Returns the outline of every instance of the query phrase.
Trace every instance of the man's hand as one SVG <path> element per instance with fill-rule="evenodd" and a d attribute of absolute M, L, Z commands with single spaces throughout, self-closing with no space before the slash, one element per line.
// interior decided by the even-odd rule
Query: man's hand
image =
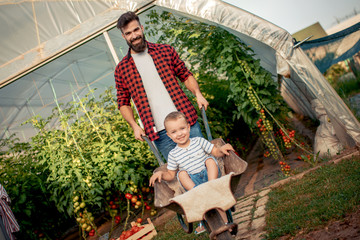
<path fill-rule="evenodd" d="M 184 83 L 187 89 L 190 90 L 195 96 L 200 110 L 204 105 L 205 110 L 206 110 L 209 104 L 205 98 L 203 96 L 201 92 L 198 84 L 195 78 L 194 78 L 191 74 L 186 81 Z"/>
<path fill-rule="evenodd" d="M 206 111 L 209 104 L 208 101 L 204 98 L 202 94 L 198 94 L 198 96 L 196 96 L 197 103 L 199 107 L 200 110 L 203 106 L 204 107 Z"/>
<path fill-rule="evenodd" d="M 142 138 L 142 136 L 146 136 L 146 135 L 143 129 L 139 126 L 135 120 L 133 113 L 133 111 L 131 107 L 127 105 L 124 105 L 120 107 L 120 112 L 124 118 L 129 124 L 133 130 L 135 139 L 142 141 L 144 141 Z"/>
<path fill-rule="evenodd" d="M 136 124 L 136 125 L 133 126 L 133 128 L 135 139 L 142 141 L 144 141 L 144 138 L 143 140 L 142 136 L 146 136 L 145 132 L 144 131 L 140 126 Z"/>
<path fill-rule="evenodd" d="M 154 173 L 150 179 L 149 182 L 149 186 L 154 186 L 154 184 L 156 181 L 157 179 L 160 183 L 162 178 L 163 172 L 161 171 L 157 171 L 159 172 Z"/>

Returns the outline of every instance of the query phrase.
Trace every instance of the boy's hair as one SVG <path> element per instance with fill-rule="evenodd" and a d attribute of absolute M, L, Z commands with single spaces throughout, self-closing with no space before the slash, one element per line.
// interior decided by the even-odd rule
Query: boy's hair
<path fill-rule="evenodd" d="M 132 21 L 134 20 L 138 21 L 139 25 L 141 25 L 140 22 L 139 18 L 134 12 L 130 11 L 128 11 L 120 16 L 117 23 L 117 28 L 121 30 L 121 32 L 123 27 L 124 27 Z"/>
<path fill-rule="evenodd" d="M 165 117 L 164 124 L 166 130 L 166 124 L 168 121 L 172 121 L 182 118 L 186 121 L 187 121 L 186 117 L 183 113 L 178 111 L 175 111 L 170 113 Z"/>

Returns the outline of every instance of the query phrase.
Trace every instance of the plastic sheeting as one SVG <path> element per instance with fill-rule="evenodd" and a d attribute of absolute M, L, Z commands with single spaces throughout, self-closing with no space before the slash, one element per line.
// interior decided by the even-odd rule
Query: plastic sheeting
<path fill-rule="evenodd" d="M 302 43 L 301 47 L 307 55 L 323 74 L 329 67 L 338 62 L 343 61 L 353 56 L 360 51 L 360 22 L 351 27 L 339 32 L 322 38 L 309 41 Z"/>
<path fill-rule="evenodd" d="M 0 26 L 3 36 L 0 43 L 2 54 L 1 59 L 0 80 L 0 137 L 6 137 L 15 132 L 23 141 L 35 133 L 31 126 L 21 126 L 21 123 L 36 114 L 46 117 L 55 106 L 55 100 L 66 103 L 84 96 L 90 89 L 97 88 L 104 89 L 114 85 L 113 73 L 116 63 L 113 53 L 109 47 L 109 39 L 118 58 L 122 57 L 127 50 L 127 45 L 121 37 L 119 30 L 114 27 L 117 19 L 124 11 L 141 9 L 140 18 L 144 25 L 148 8 L 142 8 L 148 5 L 159 11 L 167 11 L 222 27 L 239 37 L 246 44 L 251 46 L 264 68 L 271 72 L 276 81 L 280 75 L 282 82 L 282 91 L 284 98 L 295 111 L 311 117 L 315 116 L 311 106 L 311 100 L 318 99 L 326 109 L 328 116 L 332 118 L 337 135 L 342 135 L 341 141 L 349 144 L 360 143 L 360 125 L 351 112 L 315 66 L 300 48 L 293 48 L 294 43 L 290 33 L 248 12 L 217 0 L 175 0 L 141 1 L 131 0 L 107 1 L 72 0 L 62 1 L 3 1 L 0 10 L 1 20 L 11 19 Z"/>

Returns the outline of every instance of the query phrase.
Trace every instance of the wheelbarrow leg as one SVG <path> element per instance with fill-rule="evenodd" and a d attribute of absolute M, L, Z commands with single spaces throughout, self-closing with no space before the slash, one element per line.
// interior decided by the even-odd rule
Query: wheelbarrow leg
<path fill-rule="evenodd" d="M 233 223 L 226 225 L 225 224 L 221 216 L 217 210 L 213 209 L 205 213 L 205 218 L 207 223 L 211 230 L 210 237 L 210 239 L 222 240 L 226 240 L 233 239 L 233 238 L 229 230 L 231 229 L 236 232 L 237 230 L 237 225 Z"/>
<path fill-rule="evenodd" d="M 233 223 L 233 219 L 231 211 L 232 213 L 232 210 L 230 209 L 226 211 L 226 215 L 229 223 Z"/>
<path fill-rule="evenodd" d="M 178 213 L 177 214 L 178 220 L 184 231 L 189 234 L 193 232 L 193 223 L 188 223 L 187 225 L 182 214 Z"/>

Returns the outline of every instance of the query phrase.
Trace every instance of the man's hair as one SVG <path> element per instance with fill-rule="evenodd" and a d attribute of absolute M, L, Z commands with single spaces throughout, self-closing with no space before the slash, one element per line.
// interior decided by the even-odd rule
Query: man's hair
<path fill-rule="evenodd" d="M 140 22 L 139 18 L 134 12 L 130 11 L 128 11 L 120 16 L 117 23 L 117 28 L 121 30 L 121 32 L 123 27 L 124 27 L 132 21 L 134 20 L 138 21 L 139 25 L 141 25 Z"/>
<path fill-rule="evenodd" d="M 175 111 L 170 113 L 165 117 L 164 124 L 166 130 L 166 124 L 168 121 L 172 121 L 182 118 L 186 121 L 187 121 L 186 117 L 183 113 L 178 111 Z"/>

